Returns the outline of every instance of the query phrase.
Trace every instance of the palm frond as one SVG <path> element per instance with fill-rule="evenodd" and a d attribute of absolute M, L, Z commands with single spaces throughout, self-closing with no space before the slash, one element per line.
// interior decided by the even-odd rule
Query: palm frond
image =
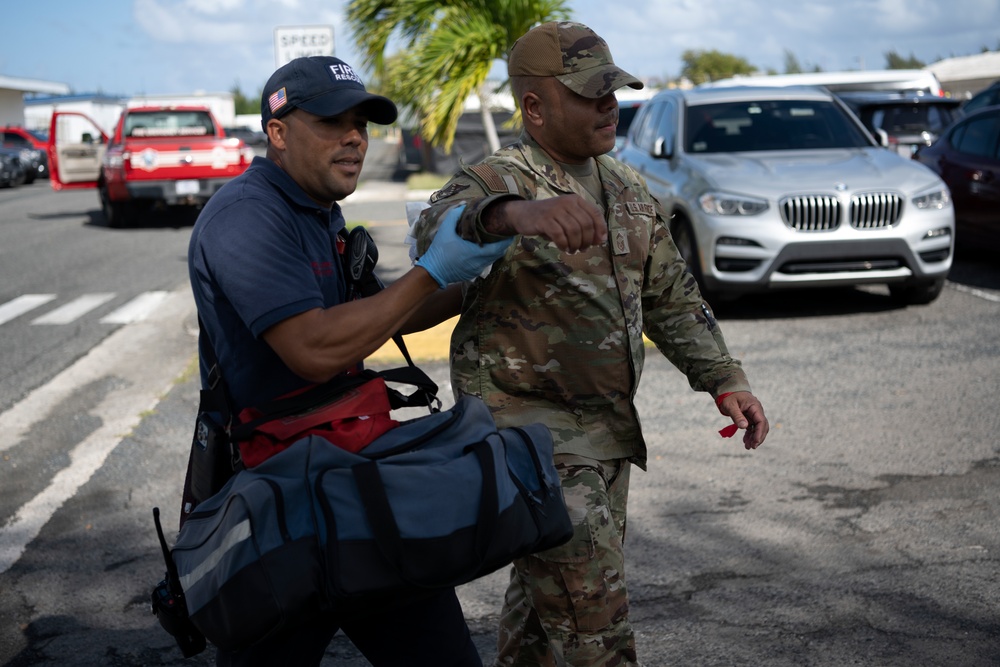
<path fill-rule="evenodd" d="M 463 112 L 466 100 L 481 90 L 495 62 L 506 60 L 510 48 L 517 39 L 535 25 L 542 22 L 569 19 L 571 15 L 567 0 L 351 0 L 347 6 L 347 22 L 364 65 L 373 69 L 387 94 L 398 102 L 412 107 L 421 119 L 422 133 L 429 141 L 450 151 L 458 121 Z M 399 46 L 398 56 L 387 60 L 386 51 L 390 44 Z"/>

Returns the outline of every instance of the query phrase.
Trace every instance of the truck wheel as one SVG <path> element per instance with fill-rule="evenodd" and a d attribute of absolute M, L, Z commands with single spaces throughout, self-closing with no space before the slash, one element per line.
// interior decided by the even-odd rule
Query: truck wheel
<path fill-rule="evenodd" d="M 102 187 L 100 190 L 100 195 L 103 213 L 106 219 L 108 227 L 113 228 L 121 228 L 128 227 L 132 221 L 132 205 L 128 202 L 115 202 L 110 200 L 106 189 Z"/>
<path fill-rule="evenodd" d="M 902 305 L 923 305 L 928 304 L 935 300 L 941 293 L 946 279 L 942 278 L 929 282 L 925 282 L 913 284 L 901 284 L 889 285 L 890 296 L 893 301 Z"/>

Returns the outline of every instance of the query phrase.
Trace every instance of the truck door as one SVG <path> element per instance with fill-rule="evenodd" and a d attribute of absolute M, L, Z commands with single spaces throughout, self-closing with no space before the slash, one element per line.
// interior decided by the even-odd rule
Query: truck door
<path fill-rule="evenodd" d="M 66 111 L 62 112 L 53 112 L 50 127 L 48 151 L 50 173 L 50 182 L 54 190 L 92 188 L 96 187 L 108 143 L 108 137 L 94 121 L 82 113 Z"/>

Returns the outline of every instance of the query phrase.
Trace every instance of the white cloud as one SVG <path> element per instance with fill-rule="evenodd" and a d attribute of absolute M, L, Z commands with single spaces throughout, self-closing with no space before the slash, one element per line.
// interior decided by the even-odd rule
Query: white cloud
<path fill-rule="evenodd" d="M 574 19 L 587 23 L 609 42 L 617 63 L 638 76 L 676 77 L 682 65 L 680 56 L 685 49 L 716 50 L 745 57 L 753 66 L 783 71 L 786 51 L 792 53 L 803 67 L 818 66 L 825 70 L 883 68 L 886 52 L 893 51 L 904 57 L 912 55 L 929 64 L 939 57 L 976 53 L 983 47 L 1000 48 L 1000 3 L 995 0 L 961 0 L 961 11 L 956 10 L 956 3 L 939 0 L 657 0 L 633 0 L 608 11 L 606 0 L 573 0 Z"/>
<path fill-rule="evenodd" d="M 247 24 L 239 18 L 240 13 L 230 14 L 222 13 L 222 5 L 241 5 L 243 0 L 215 0 L 204 4 L 190 0 L 136 0 L 134 7 L 134 17 L 138 25 L 155 41 L 178 43 L 204 44 L 235 43 L 247 40 L 250 36 Z"/>
<path fill-rule="evenodd" d="M 243 0 L 186 0 L 184 4 L 193 12 L 208 15 L 217 15 L 242 9 L 244 4 Z"/>
<path fill-rule="evenodd" d="M 286 25 L 340 25 L 343 21 L 340 3 L 320 0 L 135 0 L 133 12 L 135 20 L 148 36 L 156 41 L 207 45 L 256 42 L 272 39 L 274 27 Z"/>
<path fill-rule="evenodd" d="M 133 18 L 148 47 L 137 58 L 149 63 L 132 62 L 133 68 L 143 68 L 143 87 L 149 92 L 163 92 L 201 90 L 229 90 L 237 83 L 244 93 L 255 94 L 274 69 L 274 28 L 280 26 L 307 25 L 334 25 L 336 55 L 354 64 L 353 46 L 344 26 L 343 11 L 344 0 L 133 0 Z"/>

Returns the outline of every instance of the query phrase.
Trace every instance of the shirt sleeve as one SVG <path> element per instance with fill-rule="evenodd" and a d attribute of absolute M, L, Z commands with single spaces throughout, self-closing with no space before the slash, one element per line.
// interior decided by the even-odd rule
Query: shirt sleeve
<path fill-rule="evenodd" d="M 292 225 L 287 224 L 291 214 L 278 202 L 243 199 L 219 211 L 203 227 L 199 241 L 198 273 L 206 280 L 214 282 L 247 328 L 257 337 L 274 324 L 296 314 L 324 306 L 324 296 L 316 278 L 318 274 L 331 273 L 338 268 L 330 257 L 310 257 L 300 236 Z"/>

